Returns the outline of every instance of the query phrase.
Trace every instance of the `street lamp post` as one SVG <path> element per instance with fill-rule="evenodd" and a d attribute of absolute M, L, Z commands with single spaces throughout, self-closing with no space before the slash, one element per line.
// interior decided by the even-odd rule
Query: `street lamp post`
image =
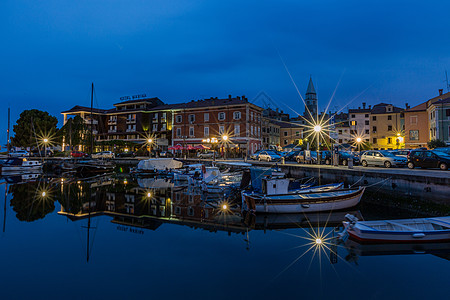
<path fill-rule="evenodd" d="M 43 141 L 44 142 L 45 154 L 44 153 L 46 159 L 47 155 L 47 147 L 48 139 L 46 138 L 44 138 Z"/>
<path fill-rule="evenodd" d="M 320 153 L 319 136 L 322 129 L 323 128 L 319 125 L 315 125 L 317 126 L 314 126 L 314 131 L 316 132 L 317 140 L 317 164 L 320 164 Z"/>
<path fill-rule="evenodd" d="M 225 161 L 226 159 L 227 149 L 227 145 L 228 137 L 229 136 L 225 135 L 223 136 L 222 137 L 223 143 L 225 143 L 224 158 Z"/>
<path fill-rule="evenodd" d="M 149 145 L 149 158 L 151 158 L 151 154 L 152 148 L 153 139 L 151 138 L 150 137 L 147 141 Z"/>
<path fill-rule="evenodd" d="M 360 151 L 360 145 L 362 141 L 361 137 L 357 137 L 356 140 L 358 148 L 358 154 Z"/>

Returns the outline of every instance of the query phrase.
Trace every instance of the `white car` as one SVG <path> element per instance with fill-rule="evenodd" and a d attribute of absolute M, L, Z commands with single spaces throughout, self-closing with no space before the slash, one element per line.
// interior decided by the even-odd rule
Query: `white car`
<path fill-rule="evenodd" d="M 94 158 L 114 158 L 115 156 L 115 154 L 111 151 L 103 151 L 101 152 L 92 154 L 91 157 Z"/>
<path fill-rule="evenodd" d="M 9 155 L 11 157 L 26 157 L 30 156 L 30 153 L 28 151 L 24 150 L 18 150 L 14 152 L 10 152 Z"/>

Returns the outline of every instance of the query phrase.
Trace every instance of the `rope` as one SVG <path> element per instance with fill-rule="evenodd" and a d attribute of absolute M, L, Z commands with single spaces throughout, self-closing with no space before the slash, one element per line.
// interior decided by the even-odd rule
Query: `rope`
<path fill-rule="evenodd" d="M 365 178 L 365 173 L 361 178 L 352 185 L 349 187 L 351 188 L 359 182 L 364 178 Z"/>

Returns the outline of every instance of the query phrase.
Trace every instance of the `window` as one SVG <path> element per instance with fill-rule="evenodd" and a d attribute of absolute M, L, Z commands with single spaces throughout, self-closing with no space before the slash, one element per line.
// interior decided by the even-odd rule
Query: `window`
<path fill-rule="evenodd" d="M 357 124 L 357 121 L 351 121 L 351 125 L 354 126 L 358 125 Z"/>
<path fill-rule="evenodd" d="M 284 136 L 287 136 L 288 134 L 286 130 L 284 133 Z"/>
<path fill-rule="evenodd" d="M 181 128 L 177 128 L 176 131 L 176 135 L 177 137 L 181 137 Z"/>
<path fill-rule="evenodd" d="M 296 131 L 296 136 L 300 136 L 300 132 L 298 131 Z"/>
<path fill-rule="evenodd" d="M 158 113 L 154 113 L 153 118 L 155 120 L 159 119 L 158 118 Z"/>
<path fill-rule="evenodd" d="M 338 130 L 338 134 L 342 134 L 342 130 Z"/>
<path fill-rule="evenodd" d="M 262 128 L 258 127 L 258 137 L 262 136 L 261 135 L 261 129 Z"/>
<path fill-rule="evenodd" d="M 224 126 L 219 126 L 219 135 L 222 135 L 224 132 Z"/>
<path fill-rule="evenodd" d="M 410 124 L 414 125 L 418 125 L 417 124 L 418 117 L 416 116 L 410 116 Z"/>
<path fill-rule="evenodd" d="M 241 112 L 234 112 L 233 117 L 236 121 L 237 120 L 241 119 Z"/>
<path fill-rule="evenodd" d="M 153 128 L 152 131 L 158 131 L 158 124 L 153 124 Z"/>
<path fill-rule="evenodd" d="M 373 138 L 373 143 L 376 144 L 377 142 L 377 138 Z"/>
<path fill-rule="evenodd" d="M 355 118 L 355 114 L 353 114 L 352 113 L 351 118 Z"/>
<path fill-rule="evenodd" d="M 409 133 L 409 139 L 412 140 L 419 140 L 419 130 L 410 130 Z"/>
<path fill-rule="evenodd" d="M 365 125 L 369 125 L 369 121 L 367 119 L 365 122 Z"/>
<path fill-rule="evenodd" d="M 221 120 L 225 120 L 226 114 L 225 116 L 225 112 L 220 112 L 218 115 L 218 119 Z"/>
<path fill-rule="evenodd" d="M 284 141 L 285 146 L 286 145 L 288 144 L 288 140 L 286 138 Z"/>
<path fill-rule="evenodd" d="M 369 114 L 365 114 L 365 118 L 369 118 Z"/>
<path fill-rule="evenodd" d="M 195 115 L 194 114 L 190 114 L 188 117 L 188 119 L 191 124 L 195 122 Z"/>
<path fill-rule="evenodd" d="M 161 120 L 164 122 L 166 121 L 167 115 L 165 112 L 163 113 L 162 114 Z"/>
<path fill-rule="evenodd" d="M 238 137 L 239 135 L 240 137 L 240 125 L 236 124 L 235 123 L 234 130 L 234 135 Z"/>
<path fill-rule="evenodd" d="M 205 137 L 209 137 L 209 128 L 210 127 L 206 126 L 204 128 L 204 135 Z"/>
<path fill-rule="evenodd" d="M 190 137 L 194 137 L 194 127 L 190 127 L 189 130 L 189 135 Z"/>
<path fill-rule="evenodd" d="M 388 144 L 392 144 L 392 138 L 388 138 L 387 140 L 389 140 L 387 142 Z"/>
<path fill-rule="evenodd" d="M 392 131 L 392 125 L 388 125 L 388 129 L 386 130 L 391 131 Z"/>
<path fill-rule="evenodd" d="M 369 130 L 365 130 L 365 134 L 369 134 Z"/>
<path fill-rule="evenodd" d="M 450 115 L 450 109 L 446 109 L 446 116 L 449 117 Z"/>
<path fill-rule="evenodd" d="M 373 116 L 372 119 L 374 121 L 376 121 L 376 116 Z"/>
<path fill-rule="evenodd" d="M 253 110 L 251 113 L 251 121 L 253 121 Z"/>
<path fill-rule="evenodd" d="M 209 113 L 204 113 L 204 122 L 209 122 Z"/>
<path fill-rule="evenodd" d="M 176 117 L 176 121 L 177 123 L 181 123 L 182 121 L 182 115 L 177 115 Z"/>
<path fill-rule="evenodd" d="M 251 127 L 251 135 L 253 135 L 253 124 Z"/>
<path fill-rule="evenodd" d="M 375 134 L 377 131 L 377 127 L 375 126 L 373 126 L 373 130 L 372 130 Z"/>
<path fill-rule="evenodd" d="M 388 115 L 388 120 L 392 120 L 392 116 L 390 115 Z"/>
<path fill-rule="evenodd" d="M 342 143 L 342 139 L 339 139 L 339 143 Z"/>

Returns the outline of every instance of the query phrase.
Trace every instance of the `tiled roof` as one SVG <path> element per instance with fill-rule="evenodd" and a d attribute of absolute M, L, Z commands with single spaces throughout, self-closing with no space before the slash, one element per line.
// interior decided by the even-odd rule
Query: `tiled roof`
<path fill-rule="evenodd" d="M 422 111 L 426 111 L 427 107 L 427 103 L 425 102 L 423 103 L 422 103 L 418 105 L 413 107 L 406 110 L 404 111 L 407 112 L 411 112 Z"/>
<path fill-rule="evenodd" d="M 86 107 L 77 105 L 72 108 L 69 110 L 61 112 L 63 113 L 67 113 L 82 112 L 90 112 L 91 110 L 91 108 L 90 107 Z M 92 108 L 92 111 L 95 113 L 107 113 L 108 111 L 109 110 L 94 108 Z"/>
<path fill-rule="evenodd" d="M 404 109 L 397 107 L 393 106 L 393 111 L 391 112 L 387 112 L 387 106 L 388 106 L 392 104 L 381 103 L 374 106 L 373 107 L 371 111 L 371 114 L 377 114 L 394 113 L 399 113 L 403 111 L 404 111 Z"/>
<path fill-rule="evenodd" d="M 238 97 L 236 98 L 231 98 L 221 99 L 213 98 L 195 101 L 195 100 L 186 103 L 172 104 L 168 104 L 162 105 L 152 108 L 152 110 L 165 110 L 169 109 L 176 110 L 197 108 L 210 107 L 223 106 L 249 104 L 247 98 L 243 97 Z"/>

